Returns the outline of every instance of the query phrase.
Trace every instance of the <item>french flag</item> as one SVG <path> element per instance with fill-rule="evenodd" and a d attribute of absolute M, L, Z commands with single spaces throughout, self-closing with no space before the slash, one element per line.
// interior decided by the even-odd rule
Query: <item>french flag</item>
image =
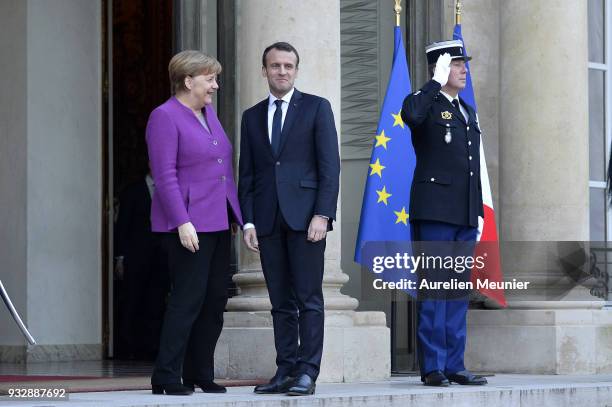
<path fill-rule="evenodd" d="M 503 277 L 501 265 L 499 243 L 489 177 L 485 157 L 482 136 L 481 134 L 480 145 L 480 173 L 483 203 L 484 209 L 484 223 L 481 219 L 479 223 L 478 243 L 475 249 L 475 257 L 481 256 L 485 258 L 485 267 L 481 270 L 474 269 L 471 275 L 471 279 L 475 287 L 485 296 L 497 302 L 500 306 L 505 307 L 507 306 L 504 290 L 500 288 L 490 288 L 486 285 L 477 285 L 479 279 L 482 283 L 487 279 L 491 282 L 499 283 L 503 282 Z M 477 111 L 477 107 L 472 86 L 471 73 L 469 68 L 469 64 L 466 60 L 466 66 L 468 70 L 466 83 L 466 87 L 460 92 L 460 97 Z M 464 55 L 468 55 L 462 35 L 460 23 L 454 26 L 453 39 L 462 41 L 464 45 L 463 47 Z"/>

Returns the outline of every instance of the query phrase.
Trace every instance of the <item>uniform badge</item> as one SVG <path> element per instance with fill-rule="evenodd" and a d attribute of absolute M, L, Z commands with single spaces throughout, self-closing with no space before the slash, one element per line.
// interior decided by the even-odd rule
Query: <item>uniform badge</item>
<path fill-rule="evenodd" d="M 444 138 L 445 143 L 449 145 L 452 140 L 452 136 L 450 128 L 450 126 L 447 122 L 446 127 L 446 132 Z M 446 113 L 448 113 L 447 111 Z"/>
<path fill-rule="evenodd" d="M 443 119 L 448 120 L 452 119 L 452 113 L 448 111 L 445 111 L 441 113 L 442 120 Z"/>

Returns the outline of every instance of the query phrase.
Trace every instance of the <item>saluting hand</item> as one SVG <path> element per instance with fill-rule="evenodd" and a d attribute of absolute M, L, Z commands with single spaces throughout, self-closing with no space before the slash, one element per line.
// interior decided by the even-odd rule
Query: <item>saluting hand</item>
<path fill-rule="evenodd" d="M 434 72 L 433 79 L 434 80 L 441 84 L 441 86 L 445 86 L 448 80 L 450 74 L 450 70 L 451 57 L 449 53 L 444 53 L 438 57 L 435 68 Z"/>
<path fill-rule="evenodd" d="M 178 227 L 178 231 L 181 244 L 187 249 L 194 253 L 199 250 L 199 240 L 195 229 L 191 222 L 186 223 Z"/>

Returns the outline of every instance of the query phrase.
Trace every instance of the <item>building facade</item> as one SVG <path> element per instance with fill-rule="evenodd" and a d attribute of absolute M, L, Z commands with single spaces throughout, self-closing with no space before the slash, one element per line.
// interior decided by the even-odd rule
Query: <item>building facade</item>
<path fill-rule="evenodd" d="M 112 357 L 116 325 L 113 267 L 113 199 L 119 190 L 143 171 L 144 124 L 151 107 L 168 97 L 164 76 L 169 55 L 182 49 L 197 48 L 217 56 L 224 67 L 216 108 L 238 156 L 240 112 L 267 96 L 267 86 L 261 75 L 261 53 L 266 45 L 279 40 L 291 42 L 302 55 L 296 87 L 330 99 L 340 136 L 342 167 L 339 219 L 328 239 L 324 288 L 326 298 L 327 328 L 321 380 L 353 381 L 388 377 L 392 370 L 403 373 L 415 369 L 413 333 L 414 315 L 410 301 L 388 301 L 364 296 L 360 269 L 352 260 L 366 171 L 391 64 L 395 1 L 339 0 L 278 1 L 274 0 L 169 0 L 161 2 L 97 0 L 7 0 L 0 2 L 1 85 L 0 118 L 0 278 L 39 345 L 27 346 L 7 313 L 0 311 L 0 361 L 10 362 L 101 359 Z M 471 68 L 501 241 L 515 242 L 609 241 L 612 237 L 609 206 L 605 191 L 612 116 L 610 69 L 612 13 L 611 0 L 567 1 L 465 0 L 462 29 L 472 59 Z M 469 312 L 468 362 L 473 369 L 503 372 L 561 373 L 612 372 L 612 316 L 602 300 L 586 296 L 543 301 L 528 300 L 519 293 L 509 293 L 509 309 L 474 309 Z M 267 377 L 273 372 L 274 356 L 269 303 L 258 258 L 244 250 L 235 239 L 235 295 L 228 303 L 225 328 L 217 351 L 217 374 L 224 377 Z M 452 37 L 455 8 L 454 0 L 404 1 L 401 17 L 414 89 L 426 81 L 425 44 Z M 536 263 L 503 261 L 507 277 L 533 275 L 538 272 Z"/>

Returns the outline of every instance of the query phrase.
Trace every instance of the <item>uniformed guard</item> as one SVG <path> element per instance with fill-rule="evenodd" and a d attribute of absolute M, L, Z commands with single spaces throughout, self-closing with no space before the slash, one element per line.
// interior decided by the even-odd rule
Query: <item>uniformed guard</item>
<path fill-rule="evenodd" d="M 407 96 L 402 106 L 402 118 L 410 128 L 417 161 L 411 188 L 410 203 L 410 217 L 412 238 L 413 242 L 467 242 L 473 248 L 477 237 L 479 217 L 484 217 L 480 178 L 480 131 L 474 109 L 459 99 L 458 94 L 466 85 L 466 61 L 472 59 L 465 55 L 462 41 L 455 40 L 434 43 L 426 47 L 426 51 L 431 79 L 418 91 Z M 447 293 L 441 297 L 418 298 L 418 353 L 422 380 L 425 385 L 436 386 L 447 386 L 452 382 L 465 385 L 482 385 L 487 383 L 486 378 L 473 375 L 464 367 L 464 355 L 466 339 L 466 319 L 468 300 L 465 296 L 457 300 Z M 469 280 L 469 272 L 461 274 L 463 278 Z"/>

